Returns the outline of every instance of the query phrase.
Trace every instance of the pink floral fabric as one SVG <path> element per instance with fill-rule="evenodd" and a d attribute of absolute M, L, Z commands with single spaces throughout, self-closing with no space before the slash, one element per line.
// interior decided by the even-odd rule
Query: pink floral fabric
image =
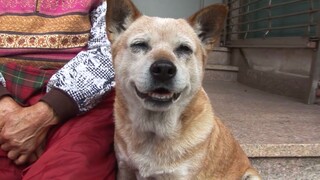
<path fill-rule="evenodd" d="M 93 7 L 95 7 L 102 1 L 98 0 L 95 0 L 93 4 L 91 0 L 37 0 L 0 0 L 0 14 L 11 13 L 32 13 L 36 12 L 47 15 L 59 15 L 67 13 L 78 12 L 86 12 L 90 11 Z"/>

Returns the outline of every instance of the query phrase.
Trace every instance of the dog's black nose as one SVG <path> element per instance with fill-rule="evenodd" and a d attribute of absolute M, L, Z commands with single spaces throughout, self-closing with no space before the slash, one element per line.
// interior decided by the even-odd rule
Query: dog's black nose
<path fill-rule="evenodd" d="M 171 61 L 167 60 L 158 60 L 152 64 L 150 68 L 150 72 L 153 77 L 157 80 L 161 81 L 165 81 L 169 80 L 175 76 L 177 71 L 176 67 Z"/>

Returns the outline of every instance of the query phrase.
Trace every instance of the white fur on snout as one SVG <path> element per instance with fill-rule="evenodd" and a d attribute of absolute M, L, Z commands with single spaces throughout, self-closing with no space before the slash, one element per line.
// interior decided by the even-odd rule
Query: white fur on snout
<path fill-rule="evenodd" d="M 129 81 L 130 85 L 134 84 L 139 91 L 143 93 L 148 93 L 153 91 L 154 89 L 162 87 L 168 89 L 166 90 L 170 90 L 171 93 L 181 93 L 181 95 L 187 95 L 190 91 L 190 77 L 189 73 L 186 68 L 180 65 L 176 64 L 175 65 L 177 69 L 177 72 L 175 76 L 170 80 L 169 80 L 167 84 L 156 81 L 150 72 L 150 69 L 151 65 L 156 61 L 147 61 L 145 62 L 138 63 L 135 65 L 131 67 L 133 67 L 131 71 L 132 76 L 131 76 Z M 138 96 L 136 96 L 146 109 L 152 110 L 156 110 L 160 108 L 158 107 L 153 107 L 142 99 L 138 98 Z M 168 107 L 164 108 L 163 106 L 164 110 L 170 108 L 169 105 Z"/>

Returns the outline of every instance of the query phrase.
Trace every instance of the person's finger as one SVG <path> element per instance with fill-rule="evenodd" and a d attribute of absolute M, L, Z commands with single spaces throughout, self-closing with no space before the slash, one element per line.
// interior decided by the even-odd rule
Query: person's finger
<path fill-rule="evenodd" d="M 32 153 L 34 154 L 31 154 L 28 161 L 30 164 L 34 162 L 38 159 L 38 155 L 37 157 L 36 153 Z"/>
<path fill-rule="evenodd" d="M 31 154 L 28 161 L 30 162 L 28 163 L 33 163 L 34 162 L 43 154 L 44 150 L 43 144 L 41 144 L 35 151 L 35 152 Z"/>
<path fill-rule="evenodd" d="M 23 154 L 19 156 L 18 159 L 17 159 L 13 162 L 17 165 L 21 165 L 27 162 L 29 155 L 25 154 Z"/>
<path fill-rule="evenodd" d="M 11 147 L 8 143 L 5 143 L 1 145 L 1 149 L 4 151 L 8 151 L 12 148 Z"/>
<path fill-rule="evenodd" d="M 15 149 L 11 150 L 10 150 L 7 155 L 8 158 L 12 160 L 14 160 L 18 158 L 19 154 L 19 150 Z"/>
<path fill-rule="evenodd" d="M 38 148 L 37 148 L 35 152 L 37 157 L 39 157 L 43 154 L 46 142 L 45 140 L 44 142 L 40 144 Z"/>

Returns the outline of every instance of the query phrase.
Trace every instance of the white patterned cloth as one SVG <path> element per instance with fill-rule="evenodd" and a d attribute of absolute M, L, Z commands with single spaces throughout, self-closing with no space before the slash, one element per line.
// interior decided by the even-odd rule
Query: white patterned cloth
<path fill-rule="evenodd" d="M 85 112 L 94 107 L 105 93 L 111 90 L 111 88 L 115 86 L 114 77 L 114 69 L 113 71 L 111 52 L 110 43 L 107 39 L 105 18 L 106 12 L 106 2 L 105 2 L 95 10 L 91 14 L 93 25 L 87 51 L 80 52 L 77 56 L 70 61 L 54 75 L 52 77 L 48 83 L 48 91 L 54 87 L 63 90 L 73 98 L 78 105 L 80 112 Z"/>
<path fill-rule="evenodd" d="M 6 83 L 5 79 L 0 71 L 0 83 L 5 87 L 6 87 Z"/>

